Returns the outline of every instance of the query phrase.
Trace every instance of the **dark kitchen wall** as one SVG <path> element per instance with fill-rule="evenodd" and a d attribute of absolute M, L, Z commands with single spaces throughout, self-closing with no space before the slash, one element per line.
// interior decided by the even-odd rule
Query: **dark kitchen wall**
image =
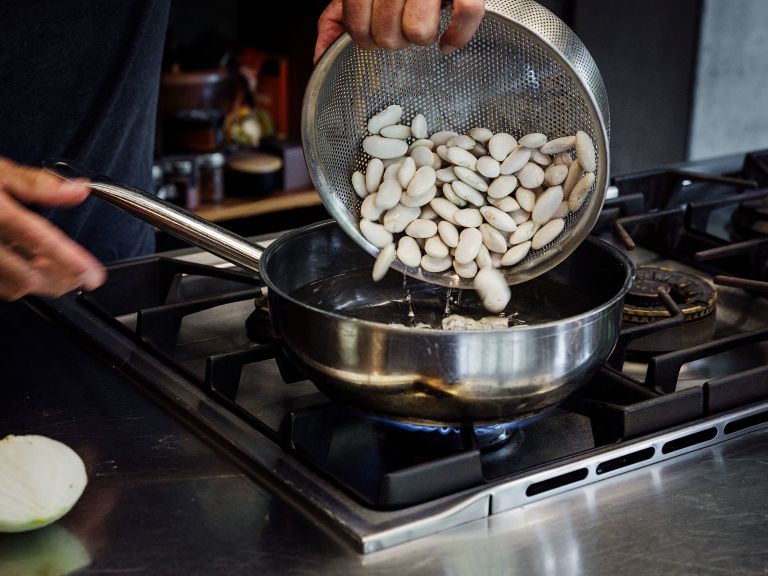
<path fill-rule="evenodd" d="M 700 0 L 645 0 L 638 2 L 607 0 L 576 0 L 572 7 L 573 28 L 593 55 L 606 85 L 611 111 L 611 127 L 612 173 L 620 173 L 686 159 L 688 151 L 689 128 L 692 112 L 693 90 L 700 19 Z"/>
<path fill-rule="evenodd" d="M 541 0 L 543 4 L 570 25 L 585 44 L 595 59 L 606 84 L 611 111 L 611 128 L 612 172 L 616 174 L 687 159 L 702 0 L 646 0 L 639 2 L 608 0 Z M 289 100 L 292 138 L 299 139 L 299 123 L 304 87 L 312 71 L 311 57 L 316 36 L 316 21 L 327 4 L 327 0 L 315 0 L 271 2 L 264 0 L 177 0 L 173 5 L 171 17 L 172 37 L 177 46 L 193 43 L 203 46 L 204 57 L 213 60 L 227 42 L 242 43 L 288 56 L 290 64 Z"/>

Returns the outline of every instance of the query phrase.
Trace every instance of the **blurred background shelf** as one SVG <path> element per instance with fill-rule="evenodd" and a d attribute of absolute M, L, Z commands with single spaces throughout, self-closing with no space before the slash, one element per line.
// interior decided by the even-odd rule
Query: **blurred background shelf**
<path fill-rule="evenodd" d="M 298 190 L 278 190 L 261 195 L 257 198 L 232 197 L 224 199 L 219 205 L 202 203 L 195 213 L 200 216 L 214 222 L 221 222 L 233 220 L 250 218 L 265 214 L 312 207 L 321 205 L 321 200 L 317 192 L 313 189 L 302 189 Z"/>

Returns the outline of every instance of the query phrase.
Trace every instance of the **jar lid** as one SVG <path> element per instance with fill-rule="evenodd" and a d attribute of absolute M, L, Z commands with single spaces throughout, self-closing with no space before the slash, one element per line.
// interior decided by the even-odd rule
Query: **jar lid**
<path fill-rule="evenodd" d="M 282 159 L 278 156 L 270 154 L 258 152 L 250 152 L 246 153 L 239 153 L 231 157 L 228 162 L 229 169 L 241 172 L 261 174 L 275 172 L 281 169 L 283 164 Z"/>
<path fill-rule="evenodd" d="M 192 174 L 194 167 L 194 163 L 191 159 L 179 158 L 169 158 L 164 163 L 166 171 L 181 174 Z"/>
<path fill-rule="evenodd" d="M 209 154 L 203 154 L 197 156 L 197 162 L 199 167 L 208 169 L 213 168 L 219 168 L 224 166 L 226 162 L 226 156 L 222 153 L 213 153 Z"/>

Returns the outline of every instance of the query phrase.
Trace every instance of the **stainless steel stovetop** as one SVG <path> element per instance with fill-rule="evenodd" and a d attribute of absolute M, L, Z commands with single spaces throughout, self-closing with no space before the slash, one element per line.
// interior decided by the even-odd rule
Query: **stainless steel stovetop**
<path fill-rule="evenodd" d="M 650 465 L 768 427 L 768 298 L 730 286 L 718 286 L 716 321 L 711 338 L 694 353 L 661 353 L 648 360 L 623 355 L 630 342 L 629 330 L 618 350 L 591 383 L 559 410 L 515 434 L 510 443 L 485 451 L 471 445 L 430 457 L 402 461 L 388 454 L 372 460 L 367 452 L 380 450 L 381 427 L 332 404 L 288 364 L 255 307 L 264 287 L 207 254 L 189 250 L 170 259 L 153 259 L 120 265 L 111 271 L 112 285 L 85 298 L 76 297 L 60 302 L 58 312 L 141 384 L 182 415 L 193 426 L 210 435 L 243 466 L 353 543 L 363 553 L 373 552 L 509 510 Z M 607 224 L 597 233 L 603 239 L 623 246 L 615 223 L 628 220 L 625 228 L 639 243 L 629 254 L 638 265 L 656 265 L 697 274 L 712 282 L 718 269 L 700 269 L 695 262 L 671 257 L 654 246 L 655 231 L 642 231 L 647 222 L 636 223 L 637 217 L 657 213 L 669 219 L 669 198 L 659 203 L 657 181 L 643 175 L 616 179 L 615 197 L 606 203 Z M 672 184 L 672 197 L 702 188 L 705 199 L 719 198 L 738 193 L 754 193 L 733 182 L 699 182 L 685 173 Z M 441 481 L 459 460 L 462 479 L 449 491 L 400 495 L 400 487 Z M 389 465 L 384 474 L 394 496 L 347 469 Z M 721 209 L 707 220 L 707 229 L 725 229 L 730 213 Z M 740 164 L 686 167 L 719 174 L 738 171 Z M 131 295 L 131 286 L 158 286 L 159 295 Z M 639 185 L 649 204 L 636 210 Z M 670 387 L 665 373 L 679 368 Z M 338 459 L 338 452 L 353 456 L 348 464 Z M 651 236 L 651 248 L 642 244 L 643 235 Z M 369 450 L 365 434 L 371 434 L 374 449 Z M 672 207 L 696 204 L 688 199 Z M 392 449 L 409 451 L 401 442 Z"/>

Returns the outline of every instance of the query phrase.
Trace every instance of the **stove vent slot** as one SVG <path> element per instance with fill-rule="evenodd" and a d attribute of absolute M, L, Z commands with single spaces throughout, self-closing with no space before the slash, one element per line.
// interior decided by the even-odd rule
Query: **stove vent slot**
<path fill-rule="evenodd" d="M 717 428 L 709 428 L 665 443 L 662 448 L 662 453 L 667 454 L 694 446 L 694 445 L 707 442 L 713 439 L 717 436 Z"/>
<path fill-rule="evenodd" d="M 735 433 L 742 430 L 761 424 L 768 422 L 768 411 L 764 411 L 730 422 L 725 426 L 724 431 L 726 435 Z"/>
<path fill-rule="evenodd" d="M 613 459 L 602 462 L 597 466 L 596 471 L 598 475 L 604 474 L 610 472 L 653 458 L 655 451 L 655 447 L 649 447 Z"/>
<path fill-rule="evenodd" d="M 554 490 L 562 487 L 585 479 L 588 475 L 588 468 L 582 468 L 546 480 L 529 485 L 526 491 L 526 496 L 530 497 Z"/>

